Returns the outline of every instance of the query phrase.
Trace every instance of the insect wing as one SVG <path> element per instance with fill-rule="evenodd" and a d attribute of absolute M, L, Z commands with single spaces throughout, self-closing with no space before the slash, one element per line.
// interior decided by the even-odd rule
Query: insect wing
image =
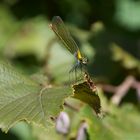
<path fill-rule="evenodd" d="M 79 50 L 77 45 L 75 41 L 73 39 L 69 32 L 65 26 L 63 21 L 62 20 L 59 16 L 55 16 L 52 20 L 52 23 L 50 25 L 51 28 L 55 33 L 67 49 L 73 54 L 74 54 Z"/>

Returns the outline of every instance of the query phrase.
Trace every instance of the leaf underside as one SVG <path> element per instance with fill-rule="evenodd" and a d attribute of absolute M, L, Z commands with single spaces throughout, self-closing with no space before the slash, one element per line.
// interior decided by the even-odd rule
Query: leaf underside
<path fill-rule="evenodd" d="M 97 91 L 93 91 L 87 82 L 86 80 L 85 82 L 78 84 L 73 85 L 74 93 L 73 97 L 82 101 L 86 103 L 93 108 L 96 113 L 96 114 L 100 114 L 101 112 L 101 108 L 100 99 L 97 93 Z"/>

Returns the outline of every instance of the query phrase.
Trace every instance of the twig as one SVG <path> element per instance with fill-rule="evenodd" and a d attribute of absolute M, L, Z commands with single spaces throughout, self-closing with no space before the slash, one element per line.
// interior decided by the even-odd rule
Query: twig
<path fill-rule="evenodd" d="M 103 90 L 108 92 L 111 93 L 115 93 L 117 89 L 117 87 L 112 85 L 102 84 L 100 85 L 99 85 Z"/>
<path fill-rule="evenodd" d="M 113 103 L 117 105 L 118 105 L 122 99 L 126 94 L 131 87 L 135 79 L 133 78 L 135 77 L 129 76 L 124 80 L 124 82 L 122 84 L 117 87 L 117 90 L 113 97 L 111 99 L 112 103 Z"/>
<path fill-rule="evenodd" d="M 117 105 L 119 105 L 122 99 L 127 93 L 130 88 L 132 88 L 136 89 L 139 102 L 140 100 L 140 82 L 136 80 L 133 76 L 128 76 L 119 86 L 105 85 L 100 85 L 101 88 L 105 91 L 112 93 L 114 93 L 114 94 L 111 99 L 111 102 Z"/>

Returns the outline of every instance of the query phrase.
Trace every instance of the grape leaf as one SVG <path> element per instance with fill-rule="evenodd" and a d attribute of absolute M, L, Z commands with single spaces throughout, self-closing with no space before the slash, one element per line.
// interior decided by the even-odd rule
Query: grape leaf
<path fill-rule="evenodd" d="M 30 123 L 31 122 L 33 122 L 39 125 L 46 127 L 50 126 L 52 124 L 51 119 L 51 117 L 54 117 L 61 111 L 63 102 L 65 98 L 69 96 L 71 92 L 70 88 L 65 87 L 51 88 L 42 89 L 42 87 L 34 81 L 30 79 L 16 71 L 13 67 L 5 62 L 1 61 L 0 62 L 0 113 L 0 127 L 3 131 L 7 132 L 14 124 L 21 120 L 25 120 Z"/>

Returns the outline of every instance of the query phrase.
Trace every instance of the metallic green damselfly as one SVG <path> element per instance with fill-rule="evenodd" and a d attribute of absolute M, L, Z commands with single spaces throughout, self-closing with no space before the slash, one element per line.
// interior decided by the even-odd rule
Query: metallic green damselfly
<path fill-rule="evenodd" d="M 54 32 L 63 44 L 68 51 L 74 55 L 77 61 L 76 63 L 70 71 L 71 72 L 75 70 L 75 72 L 77 68 L 81 68 L 82 69 L 84 65 L 86 65 L 88 61 L 87 62 L 87 58 L 83 57 L 80 51 L 78 46 L 72 37 L 70 33 L 67 29 L 62 19 L 58 16 L 54 16 L 50 25 L 50 27 Z"/>

